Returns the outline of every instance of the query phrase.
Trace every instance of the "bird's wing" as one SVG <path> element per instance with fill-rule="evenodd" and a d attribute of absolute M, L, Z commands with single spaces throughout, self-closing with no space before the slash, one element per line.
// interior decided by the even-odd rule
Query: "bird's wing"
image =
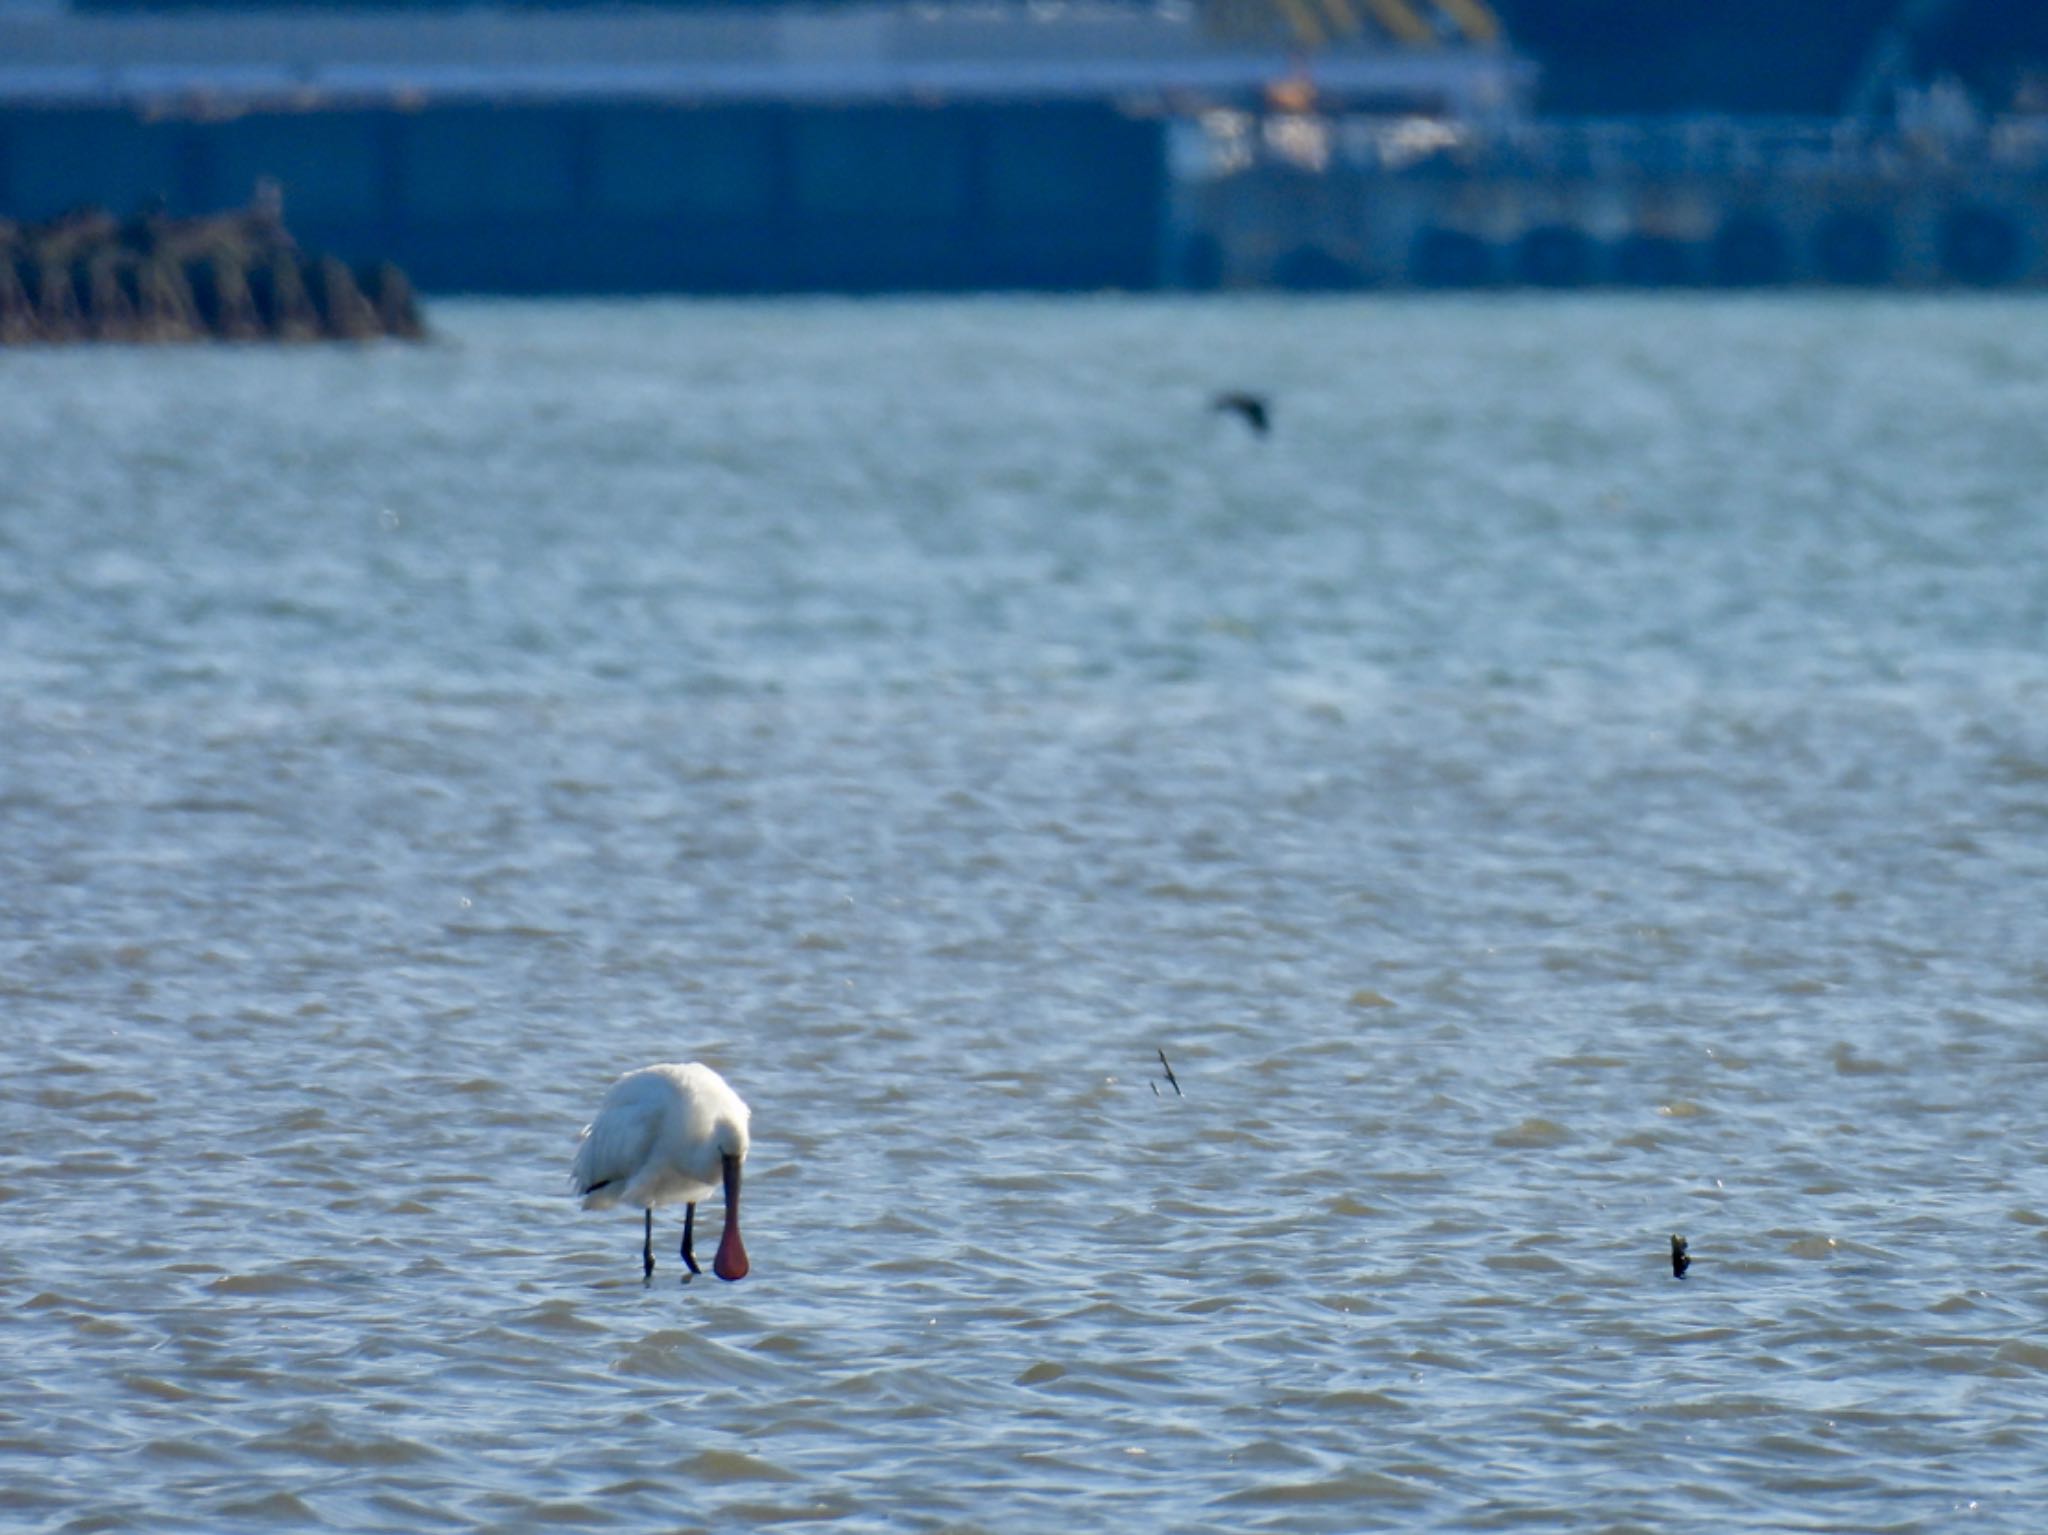
<path fill-rule="evenodd" d="M 626 1183 L 643 1165 L 660 1126 L 661 1110 L 657 1103 L 630 1100 L 607 1103 L 594 1122 L 584 1130 L 570 1173 L 574 1192 L 586 1198 L 587 1207 L 600 1208 L 614 1201 Z"/>

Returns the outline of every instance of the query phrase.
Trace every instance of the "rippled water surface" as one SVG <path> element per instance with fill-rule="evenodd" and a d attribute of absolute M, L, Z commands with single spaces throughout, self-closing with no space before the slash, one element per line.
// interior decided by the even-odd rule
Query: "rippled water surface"
<path fill-rule="evenodd" d="M 443 306 L 424 349 L 45 352 L 0 356 L 0 1520 L 22 1531 L 712 1529 L 813 1521 L 855 1531 L 2041 1529 L 2048 1511 L 2048 387 L 2037 302 L 1776 300 Z M 672 1209 L 643 1287 L 636 1213 L 579 1214 L 564 1186 L 576 1132 L 620 1070 L 693 1057 L 720 1066 L 754 1106 L 745 1282 L 682 1281 Z M 1204 408 L 1213 389 L 1271 389 L 1270 439 Z"/>

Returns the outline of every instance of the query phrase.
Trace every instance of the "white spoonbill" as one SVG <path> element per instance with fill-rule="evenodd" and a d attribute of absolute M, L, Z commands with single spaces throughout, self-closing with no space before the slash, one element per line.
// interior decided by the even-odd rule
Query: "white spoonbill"
<path fill-rule="evenodd" d="M 723 1181 L 725 1224 L 712 1269 L 719 1279 L 736 1282 L 750 1272 L 739 1224 L 741 1168 L 748 1152 L 750 1109 L 717 1072 L 697 1062 L 654 1064 L 622 1075 L 609 1089 L 595 1118 L 582 1132 L 571 1171 L 572 1184 L 585 1209 L 604 1209 L 620 1204 L 644 1207 L 643 1268 L 646 1279 L 653 1275 L 652 1208 L 683 1201 L 686 1213 L 679 1255 L 692 1273 L 701 1273 L 692 1248 L 695 1206 Z"/>

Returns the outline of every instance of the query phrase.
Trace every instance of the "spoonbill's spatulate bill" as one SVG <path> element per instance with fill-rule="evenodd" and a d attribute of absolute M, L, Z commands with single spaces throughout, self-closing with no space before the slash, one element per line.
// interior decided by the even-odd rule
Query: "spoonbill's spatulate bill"
<path fill-rule="evenodd" d="M 683 1202 L 686 1210 L 679 1256 L 692 1273 L 702 1273 L 692 1252 L 695 1204 L 722 1185 L 725 1204 L 724 1228 L 712 1267 L 718 1278 L 733 1282 L 746 1276 L 750 1268 L 739 1229 L 741 1169 L 748 1151 L 750 1109 L 715 1070 L 693 1062 L 650 1065 L 622 1076 L 612 1085 L 592 1122 L 584 1128 L 571 1171 L 572 1184 L 585 1209 L 605 1209 L 619 1204 L 644 1207 L 643 1274 L 650 1279 L 653 1272 L 652 1213 L 655 1206 Z"/>

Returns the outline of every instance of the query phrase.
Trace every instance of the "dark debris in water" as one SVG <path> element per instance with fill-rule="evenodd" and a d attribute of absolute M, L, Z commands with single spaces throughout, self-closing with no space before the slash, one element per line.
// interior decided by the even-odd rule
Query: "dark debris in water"
<path fill-rule="evenodd" d="M 148 208 L 124 220 L 101 208 L 80 208 L 38 225 L 0 219 L 0 345 L 87 342 L 156 342 L 419 338 L 425 330 L 406 274 L 388 261 L 358 268 L 300 247 L 282 223 L 281 198 L 262 188 L 249 208 L 182 220 Z"/>

